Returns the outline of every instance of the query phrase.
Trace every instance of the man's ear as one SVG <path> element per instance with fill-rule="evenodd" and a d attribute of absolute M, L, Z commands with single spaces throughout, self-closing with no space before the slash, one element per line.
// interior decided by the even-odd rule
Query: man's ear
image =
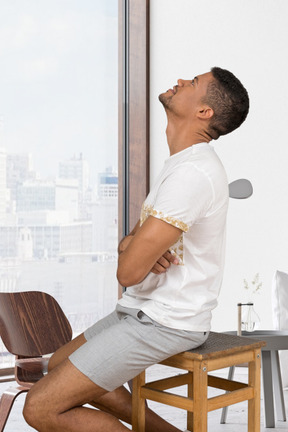
<path fill-rule="evenodd" d="M 207 105 L 203 105 L 198 109 L 197 116 L 198 118 L 204 120 L 211 119 L 214 114 L 214 112 L 212 108 Z"/>

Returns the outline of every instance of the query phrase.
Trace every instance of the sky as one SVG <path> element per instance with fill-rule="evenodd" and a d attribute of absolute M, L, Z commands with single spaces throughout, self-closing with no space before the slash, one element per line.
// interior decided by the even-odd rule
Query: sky
<path fill-rule="evenodd" d="M 8 153 L 33 153 L 34 169 L 44 177 L 57 175 L 58 161 L 69 159 L 82 153 L 89 163 L 93 181 L 98 173 L 110 165 L 117 170 L 118 109 L 118 0 L 0 0 L 0 119 L 1 125 L 0 146 L 5 148 Z"/>

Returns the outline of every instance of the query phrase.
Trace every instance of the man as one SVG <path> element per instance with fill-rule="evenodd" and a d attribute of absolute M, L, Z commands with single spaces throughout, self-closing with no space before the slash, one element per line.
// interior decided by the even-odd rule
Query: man
<path fill-rule="evenodd" d="M 223 273 L 226 217 L 228 201 L 228 186 L 225 170 L 209 142 L 236 129 L 246 118 L 249 107 L 248 94 L 238 79 L 231 72 L 215 67 L 209 72 L 189 80 L 178 79 L 178 84 L 159 96 L 167 115 L 167 137 L 170 154 L 161 173 L 143 205 L 140 220 L 131 233 L 120 242 L 117 279 L 127 290 L 117 305 L 116 311 L 96 324 L 54 354 L 49 364 L 50 372 L 29 391 L 24 409 L 24 415 L 28 423 L 40 432 L 67 431 L 71 432 L 122 431 L 128 430 L 118 419 L 131 423 L 131 395 L 122 385 L 144 369 L 176 353 L 199 346 L 207 339 L 210 328 L 211 311 L 216 305 Z M 149 432 L 174 432 L 178 430 L 147 408 L 146 427 Z M 87 403 L 94 406 L 100 410 L 82 406 Z"/>

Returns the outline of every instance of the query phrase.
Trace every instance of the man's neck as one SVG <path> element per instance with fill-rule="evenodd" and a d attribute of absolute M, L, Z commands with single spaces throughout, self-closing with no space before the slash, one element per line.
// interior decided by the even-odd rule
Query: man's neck
<path fill-rule="evenodd" d="M 166 131 L 167 138 L 168 144 L 170 151 L 171 156 L 187 148 L 199 143 L 206 142 L 210 142 L 211 138 L 206 132 L 195 128 L 192 124 L 188 124 L 184 121 L 172 121 L 168 119 L 168 123 Z"/>

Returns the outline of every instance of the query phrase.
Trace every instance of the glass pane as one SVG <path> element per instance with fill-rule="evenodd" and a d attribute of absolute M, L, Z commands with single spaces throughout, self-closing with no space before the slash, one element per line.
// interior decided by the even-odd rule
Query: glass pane
<path fill-rule="evenodd" d="M 40 290 L 52 294 L 64 309 L 76 334 L 112 310 L 117 299 L 116 262 L 118 223 L 118 176 L 117 172 L 118 138 L 118 0 L 54 0 L 44 1 L 2 0 L 0 19 L 0 135 L 0 291 Z M 2 347 L 2 359 L 4 364 L 6 356 Z"/>

